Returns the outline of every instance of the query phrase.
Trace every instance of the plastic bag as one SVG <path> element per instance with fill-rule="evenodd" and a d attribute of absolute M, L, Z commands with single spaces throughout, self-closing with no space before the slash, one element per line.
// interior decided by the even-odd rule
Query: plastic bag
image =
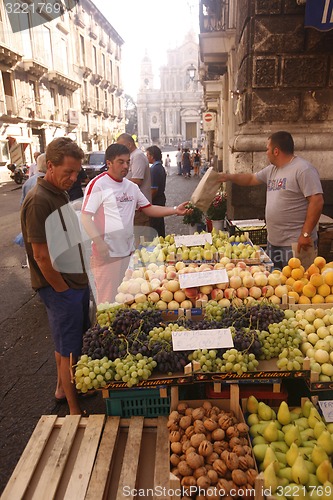
<path fill-rule="evenodd" d="M 20 247 L 24 247 L 24 241 L 23 236 L 21 231 L 15 238 L 14 241 L 14 243 L 20 246 Z"/>

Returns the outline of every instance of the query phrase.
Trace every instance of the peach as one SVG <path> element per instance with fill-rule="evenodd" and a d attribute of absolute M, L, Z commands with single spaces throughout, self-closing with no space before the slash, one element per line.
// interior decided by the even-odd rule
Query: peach
<path fill-rule="evenodd" d="M 145 294 L 141 293 L 137 293 L 134 298 L 136 304 L 137 303 L 142 303 L 146 302 L 147 298 Z"/>
<path fill-rule="evenodd" d="M 281 298 L 283 295 L 287 295 L 288 293 L 288 289 L 286 285 L 278 285 L 275 289 L 275 295 Z"/>
<path fill-rule="evenodd" d="M 300 268 L 294 268 L 296 269 L 292 269 L 291 273 L 291 277 L 295 280 L 299 280 L 300 279 L 304 276 L 304 270 L 303 270 Z"/>
<path fill-rule="evenodd" d="M 268 276 L 268 284 L 274 287 L 280 285 L 281 283 L 281 279 L 280 275 L 274 272 Z"/>
<path fill-rule="evenodd" d="M 251 288 L 255 283 L 253 276 L 250 274 L 246 276 L 245 275 L 242 279 L 243 283 L 243 286 L 248 287 L 246 288 Z"/>
<path fill-rule="evenodd" d="M 312 275 L 313 274 L 317 273 L 318 274 L 320 273 L 320 269 L 314 264 L 311 264 L 307 270 L 307 273 L 308 277 Z"/>
<path fill-rule="evenodd" d="M 173 299 L 173 293 L 171 291 L 167 290 L 163 290 L 161 294 L 160 295 L 160 299 L 165 302 L 171 302 Z"/>
<path fill-rule="evenodd" d="M 213 286 L 211 285 L 203 285 L 205 286 L 200 286 L 200 291 L 201 293 L 209 295 L 212 291 L 213 290 Z"/>
<path fill-rule="evenodd" d="M 316 304 L 324 303 L 324 297 L 318 294 L 314 295 L 311 299 L 311 303 Z"/>
<path fill-rule="evenodd" d="M 243 305 L 243 301 L 240 298 L 236 297 L 232 299 L 232 305 L 235 307 L 240 307 Z"/>
<path fill-rule="evenodd" d="M 324 268 L 325 264 L 326 266 L 326 261 L 324 257 L 318 256 L 314 259 L 314 265 L 315 265 L 320 269 Z"/>
<path fill-rule="evenodd" d="M 174 280 L 177 276 L 177 272 L 172 270 L 173 271 L 168 271 L 166 274 L 166 278 L 169 280 Z"/>
<path fill-rule="evenodd" d="M 214 288 L 211 293 L 211 299 L 214 300 L 218 301 L 222 299 L 223 297 L 223 290 L 218 288 Z"/>
<path fill-rule="evenodd" d="M 317 288 L 317 293 L 322 296 L 325 297 L 331 294 L 331 289 L 329 285 L 327 284 L 323 284 Z"/>
<path fill-rule="evenodd" d="M 170 280 L 165 283 L 165 288 L 171 292 L 175 292 L 180 289 L 180 285 L 178 280 Z"/>
<path fill-rule="evenodd" d="M 295 279 L 291 277 L 287 278 L 285 285 L 286 284 L 288 286 L 294 287 L 293 286 L 294 282 L 295 284 Z"/>
<path fill-rule="evenodd" d="M 231 276 L 230 279 L 229 284 L 230 288 L 236 289 L 240 287 L 242 284 L 242 280 L 240 276 Z"/>
<path fill-rule="evenodd" d="M 186 288 L 184 291 L 186 297 L 191 299 L 196 297 L 198 293 L 198 288 L 194 287 L 190 288 Z"/>
<path fill-rule="evenodd" d="M 237 297 L 241 299 L 248 297 L 249 293 L 249 292 L 248 288 L 244 287 L 239 287 L 236 291 Z"/>
<path fill-rule="evenodd" d="M 303 295 L 299 297 L 299 299 L 298 303 L 301 304 L 311 304 L 311 302 L 310 298 L 304 295 Z"/>
<path fill-rule="evenodd" d="M 180 306 L 180 305 L 177 301 L 173 300 L 168 303 L 168 309 L 171 310 L 178 310 Z"/>
<path fill-rule="evenodd" d="M 310 298 L 315 296 L 316 294 L 316 287 L 310 283 L 307 283 L 303 288 L 302 292 L 305 296 Z"/>
<path fill-rule="evenodd" d="M 224 307 L 229 307 L 231 304 L 230 300 L 229 300 L 225 298 L 222 299 L 218 301 L 220 302 L 218 302 L 221 307 L 226 308 Z"/>
<path fill-rule="evenodd" d="M 162 310 L 166 310 L 167 308 L 168 307 L 166 302 L 162 300 L 160 300 L 155 304 L 157 309 Z"/>
<path fill-rule="evenodd" d="M 148 300 L 154 303 L 158 302 L 160 298 L 158 293 L 154 291 L 149 294 L 147 298 L 148 298 Z"/>
<path fill-rule="evenodd" d="M 314 273 L 310 275 L 310 282 L 313 286 L 318 287 L 324 284 L 324 280 L 323 276 L 319 273 Z"/>
<path fill-rule="evenodd" d="M 301 266 L 301 262 L 300 259 L 293 257 L 288 261 L 288 266 L 293 269 L 298 268 Z"/>
<path fill-rule="evenodd" d="M 270 285 L 268 285 L 263 287 L 262 288 L 262 293 L 263 297 L 269 297 L 273 295 L 274 293 L 274 287 Z"/>
<path fill-rule="evenodd" d="M 287 278 L 291 276 L 292 268 L 289 266 L 284 266 L 282 270 L 282 274 L 287 277 Z"/>
<path fill-rule="evenodd" d="M 228 283 L 219 283 L 214 286 L 217 288 L 223 290 L 227 288 L 228 287 Z"/>
<path fill-rule="evenodd" d="M 305 284 L 302 281 L 298 280 L 294 282 L 293 287 L 293 291 L 294 291 L 299 294 L 301 293 Z"/>
<path fill-rule="evenodd" d="M 178 271 L 184 268 L 187 265 L 182 261 L 180 261 L 175 264 L 175 269 Z"/>
<path fill-rule="evenodd" d="M 294 291 L 289 291 L 288 293 L 288 297 L 293 297 L 295 299 L 295 303 L 297 303 L 299 301 L 299 297 L 300 297 L 298 293 Z"/>
<path fill-rule="evenodd" d="M 186 300 L 186 296 L 183 290 L 176 290 L 174 293 L 174 300 L 180 303 Z"/>
<path fill-rule="evenodd" d="M 277 296 L 276 295 L 273 295 L 267 299 L 274 304 L 278 304 L 277 305 L 281 303 L 281 299 Z"/>
<path fill-rule="evenodd" d="M 226 288 L 224 291 L 224 297 L 228 299 L 232 299 L 236 294 L 236 290 L 232 288 Z"/>
<path fill-rule="evenodd" d="M 280 276 L 281 282 L 281 284 L 284 285 L 286 283 L 287 279 L 287 278 L 282 272 Z"/>
<path fill-rule="evenodd" d="M 261 289 L 258 287 L 254 286 L 249 289 L 250 296 L 256 299 L 258 299 L 261 295 Z"/>
<path fill-rule="evenodd" d="M 180 307 L 186 309 L 191 309 L 192 307 L 192 302 L 189 300 L 183 300 L 185 301 L 181 302 Z"/>

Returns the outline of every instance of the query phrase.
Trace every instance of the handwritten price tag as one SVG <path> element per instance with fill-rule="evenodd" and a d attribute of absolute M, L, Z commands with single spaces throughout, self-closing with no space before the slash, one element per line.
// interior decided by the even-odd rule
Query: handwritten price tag
<path fill-rule="evenodd" d="M 186 273 L 181 273 L 177 276 L 179 277 L 180 289 L 188 288 L 206 285 L 221 283 L 228 283 L 229 279 L 227 273 L 225 269 L 219 269 L 217 270 L 213 270 L 200 272 Z"/>
<path fill-rule="evenodd" d="M 323 415 L 324 418 L 326 422 L 333 422 L 333 400 L 329 400 L 327 401 L 319 401 L 318 403 L 322 411 Z"/>
<path fill-rule="evenodd" d="M 182 331 L 176 331 L 172 332 L 173 351 L 184 351 L 188 350 L 192 351 L 198 349 L 207 349 L 228 348 L 234 346 L 232 336 L 230 329 L 218 329 L 214 330 L 204 330 Z"/>
<path fill-rule="evenodd" d="M 204 233 L 206 234 L 192 235 L 179 235 L 175 236 L 175 243 L 176 247 L 180 247 L 184 245 L 188 247 L 194 246 L 198 246 L 203 245 L 207 242 L 212 245 L 212 234 L 210 233 Z"/>

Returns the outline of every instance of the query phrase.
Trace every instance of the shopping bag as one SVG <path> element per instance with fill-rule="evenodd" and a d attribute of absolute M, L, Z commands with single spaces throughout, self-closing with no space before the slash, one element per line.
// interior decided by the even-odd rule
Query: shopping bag
<path fill-rule="evenodd" d="M 221 185 L 221 181 L 219 179 L 219 173 L 210 166 L 200 181 L 196 188 L 192 194 L 191 199 L 191 203 L 204 212 L 208 212 L 207 211 L 213 200 Z"/>
<path fill-rule="evenodd" d="M 22 232 L 20 233 L 15 237 L 14 242 L 16 244 L 20 246 L 20 247 L 24 247 L 24 242 Z"/>

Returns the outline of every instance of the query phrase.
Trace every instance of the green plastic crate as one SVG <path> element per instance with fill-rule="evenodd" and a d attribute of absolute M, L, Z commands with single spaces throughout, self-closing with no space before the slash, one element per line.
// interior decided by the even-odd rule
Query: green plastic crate
<path fill-rule="evenodd" d="M 159 389 L 154 388 L 150 389 L 139 389 L 120 391 L 115 391 L 109 390 L 109 397 L 105 398 L 106 406 L 106 414 L 109 416 L 119 416 L 123 418 L 129 418 L 133 416 L 143 416 L 147 418 L 153 418 L 159 416 L 165 416 L 169 414 L 170 410 L 170 396 L 161 399 Z"/>

